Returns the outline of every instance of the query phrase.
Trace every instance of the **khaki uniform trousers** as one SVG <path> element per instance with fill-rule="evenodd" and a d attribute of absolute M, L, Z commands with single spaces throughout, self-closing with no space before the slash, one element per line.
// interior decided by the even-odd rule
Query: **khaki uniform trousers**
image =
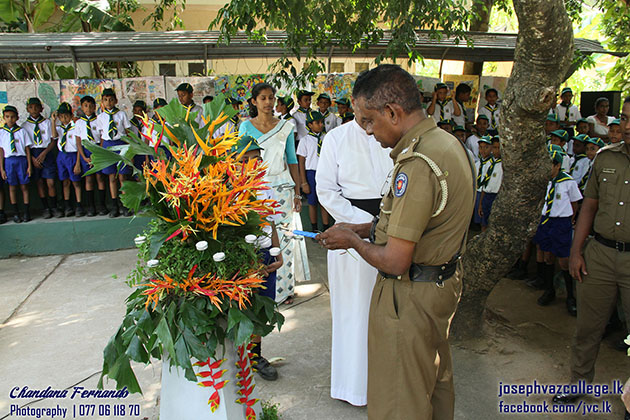
<path fill-rule="evenodd" d="M 591 239 L 585 246 L 584 253 L 587 275 L 583 277 L 583 283 L 577 282 L 577 305 L 578 311 L 576 329 L 572 347 L 571 370 L 571 381 L 576 382 L 580 380 L 592 382 L 594 377 L 594 367 L 598 354 L 603 333 L 620 296 L 627 325 L 630 325 L 630 252 L 620 252 Z"/>
<path fill-rule="evenodd" d="M 461 265 L 455 275 L 444 282 L 442 288 L 431 282 L 411 282 L 406 275 L 401 280 L 384 278 L 379 275 L 373 292 L 370 309 L 368 336 L 368 420 L 452 420 L 454 416 L 454 391 L 451 356 L 448 340 L 449 328 L 461 295 L 462 287 Z"/>

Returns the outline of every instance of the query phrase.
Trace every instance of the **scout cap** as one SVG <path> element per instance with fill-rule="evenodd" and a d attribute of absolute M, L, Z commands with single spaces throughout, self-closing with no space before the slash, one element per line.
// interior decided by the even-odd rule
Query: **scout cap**
<path fill-rule="evenodd" d="M 148 108 L 147 107 L 146 102 L 142 100 L 136 100 L 133 105 L 133 107 L 140 107 L 144 109 Z"/>
<path fill-rule="evenodd" d="M 550 133 L 553 137 L 554 136 L 561 138 L 564 142 L 567 142 L 569 140 L 569 136 L 566 130 L 555 130 Z"/>
<path fill-rule="evenodd" d="M 346 98 L 338 98 L 340 99 L 335 99 L 335 103 L 337 104 L 344 105 L 349 107 L 350 105 L 350 100 Z"/>
<path fill-rule="evenodd" d="M 298 90 L 297 94 L 296 95 L 298 100 L 299 100 L 304 96 L 313 96 L 314 94 L 315 93 L 310 91 L 304 90 Z"/>
<path fill-rule="evenodd" d="M 574 136 L 573 139 L 577 141 L 584 142 L 584 143 L 588 141 L 589 137 L 588 135 L 584 134 L 579 134 L 581 135 Z"/>
<path fill-rule="evenodd" d="M 279 99 L 289 110 L 293 108 L 295 104 L 295 103 L 292 97 L 288 95 L 287 96 L 281 97 L 279 97 Z"/>
<path fill-rule="evenodd" d="M 62 102 L 57 109 L 57 113 L 60 114 L 73 114 L 71 106 L 66 102 Z"/>
<path fill-rule="evenodd" d="M 478 143 L 483 143 L 492 144 L 492 138 L 489 136 L 481 136 L 483 137 L 479 138 Z"/>
<path fill-rule="evenodd" d="M 340 116 L 342 120 L 342 121 L 346 121 L 353 120 L 355 117 L 353 113 L 351 112 L 348 112 L 344 113 Z"/>
<path fill-rule="evenodd" d="M 552 162 L 561 164 L 563 161 L 565 154 L 564 150 L 559 146 L 550 144 L 548 148 L 548 152 L 551 158 Z"/>
<path fill-rule="evenodd" d="M 3 109 L 3 113 L 6 112 L 13 112 L 17 115 L 18 115 L 18 111 L 16 107 L 11 105 L 6 105 Z"/>
<path fill-rule="evenodd" d="M 483 114 L 479 114 L 477 118 L 477 120 L 485 120 L 489 122 L 489 119 L 487 115 Z"/>
<path fill-rule="evenodd" d="M 167 101 L 165 99 L 161 98 L 156 98 L 153 102 L 153 108 L 155 109 L 167 105 Z"/>
<path fill-rule="evenodd" d="M 570 87 L 566 87 L 562 89 L 561 94 L 562 95 L 564 95 L 566 93 L 573 93 L 571 88 Z"/>
<path fill-rule="evenodd" d="M 577 120 L 576 125 L 580 123 L 585 123 L 589 124 L 589 121 L 585 118 L 581 118 Z"/>
<path fill-rule="evenodd" d="M 555 122 L 559 122 L 557 114 L 551 113 L 549 115 L 548 113 L 546 120 L 548 121 Z"/>
<path fill-rule="evenodd" d="M 496 142 L 500 142 L 500 137 L 497 135 L 496 135 L 492 137 L 492 141 L 493 143 Z"/>
<path fill-rule="evenodd" d="M 589 137 L 586 141 L 586 142 L 594 144 L 599 147 L 602 148 L 606 146 L 605 142 L 601 139 L 596 137 Z"/>
<path fill-rule="evenodd" d="M 324 119 L 324 116 L 318 111 L 309 110 L 307 113 L 306 118 L 306 122 L 307 124 L 313 122 L 313 121 L 322 120 Z"/>
<path fill-rule="evenodd" d="M 248 135 L 244 135 L 239 139 L 234 147 L 233 151 L 239 154 L 245 151 L 262 150 L 262 148 L 254 137 Z"/>
<path fill-rule="evenodd" d="M 191 84 L 184 82 L 177 86 L 176 91 L 184 91 L 189 93 L 193 93 L 193 88 Z"/>
<path fill-rule="evenodd" d="M 435 85 L 434 90 L 436 91 L 440 89 L 448 89 L 448 86 L 444 83 L 440 82 Z"/>
<path fill-rule="evenodd" d="M 114 89 L 110 88 L 107 88 L 103 89 L 101 96 L 111 96 L 116 97 L 116 95 Z"/>
<path fill-rule="evenodd" d="M 453 132 L 461 131 L 465 132 L 467 130 L 462 126 L 456 126 L 453 128 Z"/>
<path fill-rule="evenodd" d="M 321 93 L 317 98 L 317 100 L 323 99 L 327 99 L 327 100 L 331 101 L 331 98 L 329 94 L 325 93 Z"/>
<path fill-rule="evenodd" d="M 452 125 L 452 124 L 451 120 L 445 119 L 446 120 L 442 120 L 438 122 L 437 121 L 437 126 L 448 125 Z"/>
<path fill-rule="evenodd" d="M 608 124 L 609 127 L 613 125 L 620 125 L 620 119 L 615 119 Z"/>
<path fill-rule="evenodd" d="M 27 107 L 29 105 L 35 104 L 36 105 L 42 105 L 41 101 L 40 99 L 36 97 L 31 97 L 33 98 L 29 98 L 26 103 Z"/>

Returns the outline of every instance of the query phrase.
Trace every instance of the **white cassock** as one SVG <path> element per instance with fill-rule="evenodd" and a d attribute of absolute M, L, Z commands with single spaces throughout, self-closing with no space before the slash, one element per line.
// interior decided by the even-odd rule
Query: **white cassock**
<path fill-rule="evenodd" d="M 360 257 L 352 248 L 350 254 L 343 250 L 328 251 L 328 276 L 330 291 L 332 323 L 331 397 L 346 401 L 355 406 L 367 405 L 367 338 L 369 311 L 372 291 L 377 277 L 377 270 Z M 383 186 L 394 165 L 388 153 L 392 149 L 383 149 L 373 136 L 369 136 L 354 120 L 333 129 L 327 134 L 322 146 L 316 175 L 317 193 L 319 202 L 337 222 L 358 224 L 371 222 L 373 218 L 371 214 L 351 204 L 350 200 L 380 199 Z"/>

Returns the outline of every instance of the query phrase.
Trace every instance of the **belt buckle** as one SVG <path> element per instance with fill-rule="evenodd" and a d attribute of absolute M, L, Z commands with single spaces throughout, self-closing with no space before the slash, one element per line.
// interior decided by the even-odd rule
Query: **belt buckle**
<path fill-rule="evenodd" d="M 616 241 L 615 244 L 615 249 L 619 252 L 625 252 L 625 245 L 627 245 L 623 242 Z"/>

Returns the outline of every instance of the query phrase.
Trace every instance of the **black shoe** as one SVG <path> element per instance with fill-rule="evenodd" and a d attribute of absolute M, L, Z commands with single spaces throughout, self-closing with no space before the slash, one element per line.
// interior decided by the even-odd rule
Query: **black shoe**
<path fill-rule="evenodd" d="M 627 353 L 629 347 L 628 344 L 626 344 L 624 339 L 619 339 L 613 343 L 613 348 L 621 352 Z"/>
<path fill-rule="evenodd" d="M 576 299 L 572 297 L 571 298 L 567 298 L 566 303 L 567 310 L 570 315 L 576 317 L 577 315 Z"/>
<path fill-rule="evenodd" d="M 114 208 L 110 210 L 109 215 L 110 218 L 115 218 L 119 216 L 120 215 L 119 210 L 119 209 L 114 207 Z"/>
<path fill-rule="evenodd" d="M 123 206 L 122 213 L 122 214 L 124 217 L 128 217 L 132 216 L 133 213 L 127 208 Z"/>
<path fill-rule="evenodd" d="M 64 217 L 64 213 L 60 209 L 54 208 L 53 207 L 52 212 L 53 217 L 58 218 Z"/>
<path fill-rule="evenodd" d="M 29 212 L 27 211 L 26 211 L 23 216 L 23 222 L 28 222 L 32 220 L 32 218 Z"/>
<path fill-rule="evenodd" d="M 276 369 L 263 357 L 259 356 L 256 356 L 251 359 L 254 366 L 254 370 L 257 371 L 262 378 L 268 381 L 274 381 L 278 378 L 278 374 Z"/>
<path fill-rule="evenodd" d="M 510 272 L 505 277 L 515 280 L 526 280 L 528 275 L 527 270 L 527 263 L 523 261 L 520 258 Z"/>
<path fill-rule="evenodd" d="M 109 211 L 106 206 L 102 205 L 100 205 L 97 207 L 97 211 L 98 215 L 106 215 L 110 212 Z"/>
<path fill-rule="evenodd" d="M 0 215 L 0 224 L 3 224 L 7 222 L 7 217 L 3 210 L 2 212 L 1 210 Z"/>
<path fill-rule="evenodd" d="M 574 402 L 583 396 L 582 394 L 574 394 L 561 393 L 557 394 L 553 397 L 552 402 L 556 404 L 569 404 Z"/>
<path fill-rule="evenodd" d="M 630 414 L 627 410 L 625 413 L 624 420 L 630 420 Z"/>
<path fill-rule="evenodd" d="M 79 217 L 85 216 L 85 212 L 83 208 L 81 206 L 77 206 L 76 209 L 76 216 Z"/>
<path fill-rule="evenodd" d="M 538 277 L 535 278 L 527 281 L 526 280 L 526 285 L 533 288 L 537 290 L 544 290 L 546 285 L 545 284 L 544 280 Z"/>
<path fill-rule="evenodd" d="M 537 301 L 538 305 L 542 306 L 546 306 L 553 302 L 555 298 L 555 290 L 546 290 L 543 294 Z"/>
<path fill-rule="evenodd" d="M 45 208 L 43 211 L 43 218 L 45 219 L 49 219 L 53 217 L 53 214 L 51 209 L 49 208 Z"/>
<path fill-rule="evenodd" d="M 64 214 L 65 217 L 70 217 L 75 215 L 75 211 L 70 207 L 69 207 L 65 209 Z"/>
<path fill-rule="evenodd" d="M 92 217 L 96 216 L 97 213 L 95 208 L 93 207 L 89 207 L 86 213 L 86 214 L 88 217 Z"/>
<path fill-rule="evenodd" d="M 22 221 L 22 220 L 19 214 L 15 214 L 13 217 L 13 221 L 16 223 L 21 223 Z"/>

